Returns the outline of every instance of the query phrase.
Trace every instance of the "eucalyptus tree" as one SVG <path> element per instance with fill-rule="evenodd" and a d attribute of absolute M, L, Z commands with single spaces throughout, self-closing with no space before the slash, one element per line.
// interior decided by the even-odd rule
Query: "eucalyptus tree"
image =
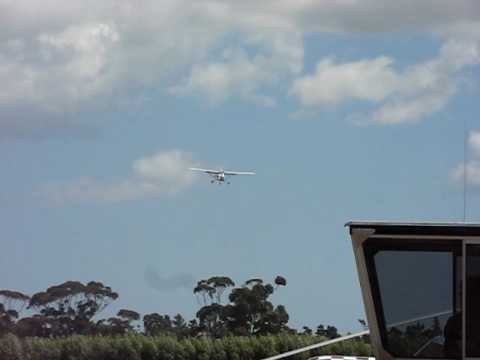
<path fill-rule="evenodd" d="M 227 327 L 225 315 L 225 308 L 223 305 L 216 303 L 211 304 L 203 307 L 198 311 L 196 315 L 199 320 L 200 329 L 204 331 L 211 336 L 216 338 L 223 337 L 227 332 Z"/>
<path fill-rule="evenodd" d="M 182 339 L 189 336 L 189 328 L 185 320 L 182 315 L 178 313 L 178 314 L 174 316 L 172 322 L 171 322 L 173 329 L 174 333 L 176 334 L 177 338 Z"/>
<path fill-rule="evenodd" d="M 287 283 L 286 279 L 282 276 L 277 276 L 274 281 L 276 285 L 276 289 L 279 286 L 286 286 L 287 284 Z"/>
<path fill-rule="evenodd" d="M 4 289 L 0 291 L 0 335 L 14 330 L 14 326 L 21 313 L 27 305 L 30 298 L 29 296 L 20 292 Z"/>
<path fill-rule="evenodd" d="M 302 334 L 308 336 L 312 336 L 313 334 L 312 328 L 311 330 L 308 326 L 303 326 L 303 330 Z"/>
<path fill-rule="evenodd" d="M 6 311 L 10 311 L 13 314 L 15 314 L 14 317 L 17 318 L 19 317 L 21 312 L 25 309 L 29 302 L 30 298 L 29 296 L 25 294 L 18 291 L 4 289 L 0 291 L 0 304 L 4 304 L 3 305 Z"/>
<path fill-rule="evenodd" d="M 224 276 L 216 276 L 209 278 L 206 282 L 206 283 L 215 290 L 212 293 L 217 303 L 221 304 L 222 300 L 222 296 L 227 288 L 235 286 L 235 284 L 231 278 Z"/>
<path fill-rule="evenodd" d="M 231 303 L 225 308 L 226 317 L 229 328 L 235 333 L 242 335 L 248 334 L 253 335 L 275 334 L 287 329 L 286 325 L 289 319 L 288 314 L 284 306 L 280 305 L 276 307 L 269 301 L 269 297 L 274 293 L 275 289 L 270 283 L 265 284 L 262 279 L 255 278 L 246 281 L 242 287 L 233 289 L 229 297 Z"/>
<path fill-rule="evenodd" d="M 207 299 L 211 299 L 209 300 L 212 301 L 215 291 L 215 288 L 209 284 L 207 280 L 201 280 L 199 281 L 198 281 L 196 286 L 193 290 L 194 294 L 201 297 L 203 301 L 203 303 L 204 307 L 208 303 Z"/>
<path fill-rule="evenodd" d="M 122 335 L 130 333 L 135 332 L 136 327 L 132 324 L 140 319 L 140 314 L 132 310 L 124 309 L 118 310 L 117 317 L 111 317 L 105 320 L 101 320 L 97 322 L 96 333 L 99 333 L 103 335 Z"/>
<path fill-rule="evenodd" d="M 85 285 L 77 281 L 68 281 L 61 284 L 50 287 L 44 292 L 40 292 L 33 295 L 29 302 L 28 308 L 38 311 L 44 320 L 56 323 L 54 336 L 62 336 L 76 334 L 87 334 L 93 332 L 95 325 L 91 320 L 95 316 L 107 307 L 110 303 L 118 298 L 118 294 L 109 287 L 99 282 L 90 282 Z M 36 322 L 42 319 L 37 317 Z"/>
<path fill-rule="evenodd" d="M 170 319 L 169 315 L 161 315 L 157 313 L 146 314 L 143 318 L 144 329 L 146 336 L 170 335 L 174 333 L 172 324 L 172 320 Z"/>

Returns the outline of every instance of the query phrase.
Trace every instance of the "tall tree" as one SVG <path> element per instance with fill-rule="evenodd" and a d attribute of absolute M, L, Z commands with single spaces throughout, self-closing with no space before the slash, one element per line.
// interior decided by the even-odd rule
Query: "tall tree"
<path fill-rule="evenodd" d="M 209 284 L 207 280 L 202 280 L 198 281 L 196 286 L 193 291 L 194 294 L 201 297 L 202 298 L 204 307 L 208 303 L 208 299 L 212 300 L 215 292 L 215 288 Z"/>
<path fill-rule="evenodd" d="M 198 311 L 196 315 L 199 320 L 199 324 L 201 329 L 205 331 L 211 336 L 217 338 L 221 337 L 226 335 L 227 330 L 225 320 L 225 307 L 220 304 L 216 303 L 211 304 L 203 307 Z"/>
<path fill-rule="evenodd" d="M 217 276 L 209 278 L 206 282 L 206 283 L 214 289 L 213 296 L 214 296 L 217 303 L 221 304 L 222 300 L 222 296 L 227 288 L 235 286 L 235 284 L 229 277 L 223 276 Z"/>
<path fill-rule="evenodd" d="M 97 322 L 97 327 L 96 332 L 105 335 L 122 335 L 134 332 L 135 331 L 135 327 L 132 323 L 140 319 L 140 314 L 132 310 L 124 309 L 118 310 L 117 317 L 112 317 L 108 319 Z"/>
<path fill-rule="evenodd" d="M 304 335 L 311 336 L 313 333 L 312 329 L 311 329 L 307 326 L 303 326 L 303 330 L 302 334 Z"/>
<path fill-rule="evenodd" d="M 29 296 L 17 291 L 8 290 L 4 289 L 5 290 L 0 290 L 0 335 L 14 330 L 14 326 L 21 313 L 28 303 L 29 299 Z"/>
<path fill-rule="evenodd" d="M 161 315 L 157 313 L 151 313 L 153 314 L 148 314 L 143 317 L 144 329 L 146 335 L 151 336 L 166 335 L 170 335 L 174 333 L 172 326 L 172 322 L 169 315 Z"/>
<path fill-rule="evenodd" d="M 0 336 L 7 333 L 12 331 L 16 319 L 17 319 L 18 315 L 15 311 L 11 310 L 6 310 L 3 304 L 0 303 Z"/>
<path fill-rule="evenodd" d="M 229 297 L 231 303 L 225 309 L 225 316 L 227 320 L 228 327 L 235 333 L 243 335 L 248 334 L 270 334 L 277 333 L 285 329 L 288 321 L 288 314 L 284 306 L 278 306 L 276 309 L 268 299 L 274 292 L 274 287 L 270 284 L 264 284 L 262 279 L 255 278 L 247 281 L 242 287 L 233 289 Z"/>
<path fill-rule="evenodd" d="M 177 338 L 182 339 L 186 337 L 188 337 L 189 333 L 188 325 L 182 315 L 178 313 L 179 314 L 175 315 L 171 323 L 172 323 L 173 330 L 177 337 Z"/>
<path fill-rule="evenodd" d="M 21 312 L 25 309 L 28 304 L 30 297 L 27 295 L 20 292 L 4 289 L 0 291 L 0 303 L 3 304 L 6 311 L 15 311 L 17 317 L 19 317 Z"/>
<path fill-rule="evenodd" d="M 358 319 L 358 321 L 360 324 L 360 325 L 364 331 L 368 330 L 368 326 L 365 320 L 363 319 Z"/>
<path fill-rule="evenodd" d="M 282 276 L 277 276 L 274 281 L 276 285 L 276 287 L 281 286 L 286 286 L 287 284 L 287 283 L 286 279 Z"/>
<path fill-rule="evenodd" d="M 77 281 L 69 281 L 49 288 L 44 292 L 37 293 L 32 296 L 29 303 L 29 308 L 37 310 L 43 318 L 46 321 L 55 323 L 53 336 L 62 336 L 76 334 L 88 334 L 94 331 L 95 324 L 91 321 L 93 317 L 103 310 L 113 301 L 118 298 L 118 294 L 112 291 L 110 287 L 106 286 L 99 282 L 90 282 L 85 285 Z M 34 321 L 38 322 L 40 318 L 38 318 Z"/>
<path fill-rule="evenodd" d="M 334 326 L 327 326 L 326 332 L 329 339 L 333 339 L 337 338 L 341 336 L 338 332 L 337 328 Z"/>

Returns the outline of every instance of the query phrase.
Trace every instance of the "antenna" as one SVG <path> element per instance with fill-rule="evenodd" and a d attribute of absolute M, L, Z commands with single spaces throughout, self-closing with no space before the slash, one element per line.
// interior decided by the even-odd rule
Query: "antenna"
<path fill-rule="evenodd" d="M 466 162 L 467 150 L 467 137 L 466 124 L 466 120 L 464 117 L 463 126 L 464 130 L 463 133 L 463 222 L 466 222 L 466 197 L 467 177 L 467 166 Z"/>

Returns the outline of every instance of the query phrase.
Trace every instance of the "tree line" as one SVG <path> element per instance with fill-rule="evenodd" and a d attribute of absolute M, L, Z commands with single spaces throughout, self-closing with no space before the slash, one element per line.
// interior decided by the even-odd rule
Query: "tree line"
<path fill-rule="evenodd" d="M 141 333 L 147 336 L 158 336 L 165 335 L 183 339 L 197 337 L 220 338 L 233 335 L 242 336 L 289 334 L 315 335 L 331 338 L 340 336 L 336 328 L 330 325 L 319 325 L 315 332 L 306 326 L 300 332 L 288 326 L 289 315 L 284 305 L 274 305 L 270 300 L 275 291 L 287 285 L 286 279 L 278 275 L 271 284 L 259 278 L 250 279 L 237 287 L 231 278 L 224 276 L 215 276 L 199 281 L 192 291 L 196 296 L 200 307 L 194 319 L 187 321 L 179 314 L 172 317 L 166 314 L 153 313 L 142 316 L 136 311 L 128 309 L 120 309 L 115 316 L 103 319 L 97 319 L 100 313 L 119 297 L 118 293 L 102 283 L 93 281 L 84 284 L 78 281 L 68 281 L 29 296 L 21 292 L 12 290 L 0 290 L 0 336 L 10 332 L 19 337 L 31 337 L 54 338 L 76 335 L 121 335 Z"/>

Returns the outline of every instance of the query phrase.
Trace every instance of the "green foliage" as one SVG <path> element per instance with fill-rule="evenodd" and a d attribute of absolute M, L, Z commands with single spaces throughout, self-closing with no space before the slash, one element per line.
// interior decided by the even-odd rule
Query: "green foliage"
<path fill-rule="evenodd" d="M 340 337 L 340 335 L 338 332 L 336 327 L 334 326 L 327 325 L 326 329 L 321 323 L 317 328 L 316 333 L 317 336 L 323 336 L 329 339 L 334 339 Z"/>
<path fill-rule="evenodd" d="M 0 290 L 0 333 L 5 322 L 5 316 L 2 316 L 2 310 L 8 309 L 7 313 L 10 317 L 10 330 L 20 336 L 58 337 L 79 334 L 95 334 L 95 324 L 90 320 L 119 296 L 113 290 L 99 282 L 91 281 L 85 285 L 77 281 L 68 281 L 61 284 L 49 287 L 46 291 L 38 292 L 31 297 L 15 291 L 5 290 Z M 17 319 L 27 303 L 29 309 L 38 312 L 30 317 L 20 319 L 14 324 L 13 319 Z"/>
<path fill-rule="evenodd" d="M 0 359 L 5 360 L 256 360 L 306 346 L 326 340 L 324 337 L 284 334 L 272 336 L 240 337 L 226 337 L 222 339 L 192 338 L 181 340 L 168 336 L 161 336 L 153 337 L 141 335 L 109 336 L 76 336 L 54 339 L 30 338 L 20 339 L 10 334 L 0 338 Z M 372 353 L 370 345 L 358 340 L 351 340 L 332 345 L 318 350 L 295 355 L 292 359 L 307 359 L 315 355 L 328 354 L 368 356 Z"/>
<path fill-rule="evenodd" d="M 161 315 L 157 313 L 151 313 L 153 314 L 148 314 L 143 317 L 143 322 L 146 335 L 154 336 L 158 336 L 162 335 L 165 336 L 169 335 L 173 335 L 174 331 L 172 321 L 168 315 Z"/>
<path fill-rule="evenodd" d="M 0 359 L 5 360 L 22 360 L 26 359 L 24 352 L 24 348 L 20 340 L 15 336 L 11 334 L 7 334 L 2 338 L 0 340 Z"/>
<path fill-rule="evenodd" d="M 287 284 L 287 282 L 285 278 L 281 276 L 277 276 L 274 281 L 277 286 L 286 286 Z"/>
<path fill-rule="evenodd" d="M 52 360 L 61 360 L 62 354 L 62 350 L 60 346 L 60 342 L 49 339 L 35 338 L 27 338 L 22 341 L 25 353 L 30 354 L 29 360 L 41 360 L 45 359 Z"/>

